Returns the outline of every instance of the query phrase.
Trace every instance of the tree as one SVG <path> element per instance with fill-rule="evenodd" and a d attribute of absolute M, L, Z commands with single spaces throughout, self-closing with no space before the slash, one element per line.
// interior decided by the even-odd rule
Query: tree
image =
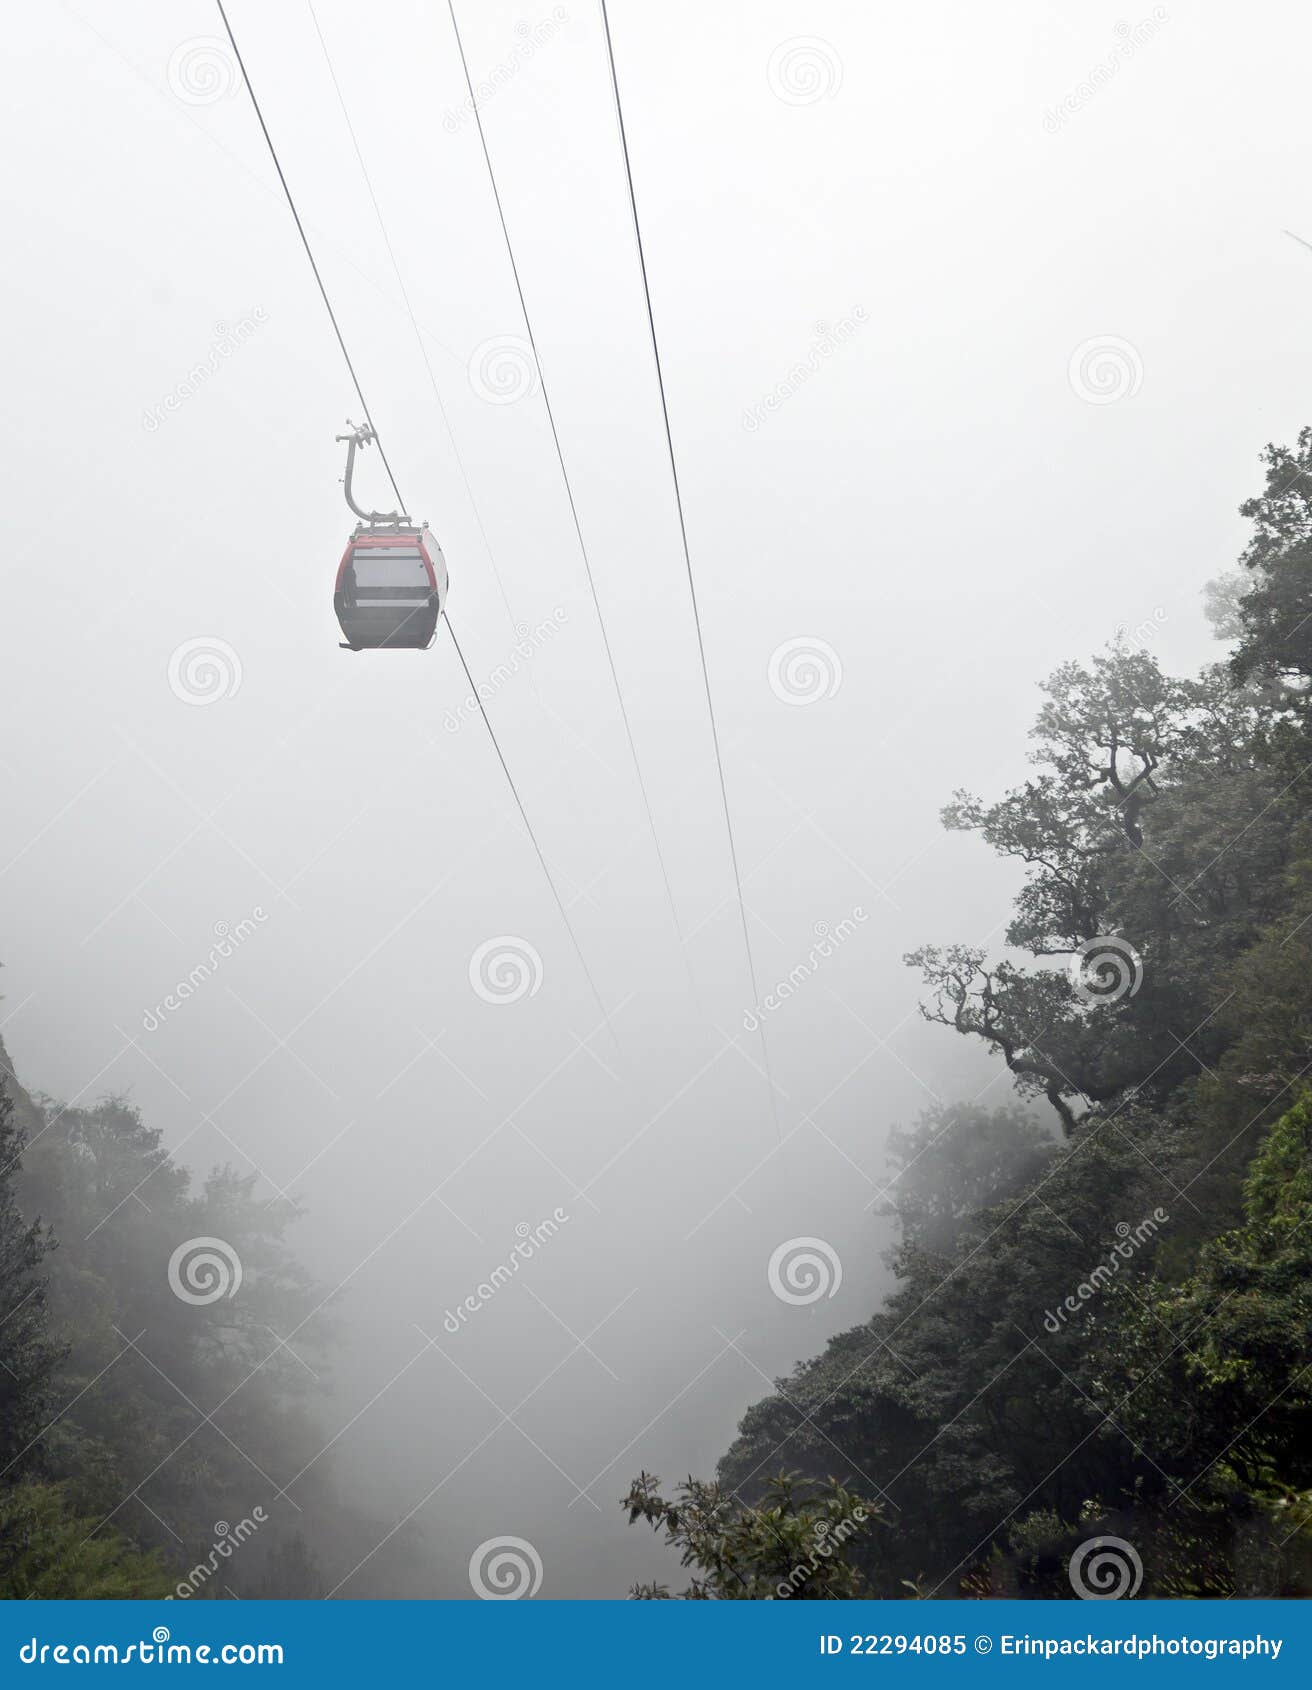
<path fill-rule="evenodd" d="M 1054 1141 L 1026 1111 L 1011 1106 L 988 1110 L 976 1104 L 938 1105 L 924 1112 L 909 1131 L 896 1126 L 889 1133 L 885 1154 L 890 1171 L 887 1212 L 897 1215 L 905 1244 L 928 1252 L 946 1254 L 958 1243 L 966 1227 L 983 1212 L 1027 1187 L 1057 1149 Z"/>
<path fill-rule="evenodd" d="M 781 1473 L 768 1484 L 758 1504 L 744 1505 L 719 1484 L 688 1478 L 668 1501 L 659 1493 L 660 1479 L 643 1471 L 623 1500 L 631 1524 L 643 1518 L 679 1551 L 682 1565 L 699 1569 L 680 1597 L 687 1600 L 852 1599 L 870 1594 L 847 1549 L 850 1542 L 882 1518 L 880 1505 L 854 1494 L 832 1479 L 822 1484 L 803 1483 L 796 1474 Z M 671 1593 L 665 1585 L 635 1586 L 631 1594 L 640 1599 L 668 1599 Z"/>
<path fill-rule="evenodd" d="M 1286 816 L 1280 782 L 1258 759 L 1260 699 L 1217 666 L 1191 681 L 1165 677 L 1153 657 L 1115 643 L 1088 666 L 1064 663 L 1044 684 L 1031 759 L 1042 772 L 991 805 L 960 791 L 943 813 L 948 829 L 975 832 L 998 853 L 1023 865 L 1026 875 L 1006 931 L 1006 944 L 1039 962 L 1038 968 L 970 945 L 924 946 L 906 956 L 929 988 L 924 1017 L 982 1040 L 1004 1059 L 1022 1095 L 1045 1096 L 1070 1134 L 1084 1111 L 1146 1084 L 1162 1099 L 1193 1069 L 1193 1059 L 1181 1051 L 1177 1028 L 1203 1029 L 1203 1061 L 1221 1048 L 1205 1028 L 1216 961 L 1250 943 L 1278 900 L 1288 855 L 1286 835 L 1277 827 L 1251 828 L 1253 815 Z"/>
<path fill-rule="evenodd" d="M 1046 1156 L 1004 1117 L 970 1107 L 945 1110 L 890 1139 L 891 1206 L 902 1222 L 897 1289 L 874 1317 L 835 1338 L 746 1414 L 717 1476 L 740 1499 L 757 1502 L 760 1474 L 781 1461 L 806 1476 L 864 1485 L 897 1509 L 897 1530 L 854 1540 L 850 1556 L 875 1593 L 1070 1596 L 1072 1555 L 1101 1534 L 1126 1538 L 1141 1555 L 1146 1596 L 1306 1595 L 1312 1588 L 1312 1105 L 1304 1096 L 1312 1066 L 1312 828 L 1307 807 L 1312 681 L 1312 431 L 1293 454 L 1271 450 L 1267 494 L 1246 508 L 1257 524 L 1243 590 L 1213 595 L 1238 658 L 1188 681 L 1162 676 L 1153 658 L 1115 646 L 1088 665 L 1066 664 L 1048 680 L 1034 735 L 1034 777 L 992 804 L 959 792 L 944 816 L 1024 869 L 1001 956 L 972 944 L 929 946 L 912 956 L 929 985 L 924 1014 L 998 1051 L 1023 1095 L 1047 1096 L 1066 1132 Z"/>
<path fill-rule="evenodd" d="M 0 1492 L 0 1599 L 146 1599 L 166 1596 L 172 1582 L 158 1554 L 142 1554 L 112 1529 L 97 1531 L 97 1521 L 79 1517 L 70 1510 L 68 1494 L 60 1487 L 28 1480 Z"/>
<path fill-rule="evenodd" d="M 1233 673 L 1241 681 L 1256 680 L 1270 683 L 1282 707 L 1304 721 L 1312 672 L 1312 428 L 1301 429 L 1295 449 L 1269 444 L 1261 455 L 1267 471 L 1264 491 L 1241 506 L 1241 513 L 1252 520 L 1255 532 L 1240 561 L 1248 576 L 1247 590 L 1240 594 L 1236 607 L 1242 638 L 1232 660 Z"/>
<path fill-rule="evenodd" d="M 60 1353 L 48 1334 L 44 1262 L 54 1242 L 48 1230 L 39 1220 L 25 1221 L 18 1207 L 15 1184 L 25 1146 L 25 1135 L 14 1118 L 14 1104 L 5 1085 L 0 1082 L 0 1482 L 13 1478 L 29 1461 L 49 1413 L 52 1375 Z"/>

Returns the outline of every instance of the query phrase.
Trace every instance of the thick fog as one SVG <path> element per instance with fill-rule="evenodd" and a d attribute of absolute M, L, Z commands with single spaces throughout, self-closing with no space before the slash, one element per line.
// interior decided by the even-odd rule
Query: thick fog
<path fill-rule="evenodd" d="M 205 3 L 76 3 L 12 12 L 4 71 L 5 663 L 4 1035 L 24 1083 L 65 1100 L 126 1092 L 196 1174 L 226 1160 L 307 1211 L 289 1236 L 329 1301 L 291 1347 L 326 1340 L 323 1453 L 350 1500 L 419 1531 L 432 1595 L 466 1596 L 469 1554 L 495 1535 L 526 1537 L 543 1557 L 543 1596 L 617 1596 L 669 1565 L 616 1504 L 638 1469 L 710 1475 L 743 1412 L 789 1367 L 871 1313 L 890 1284 L 879 1198 L 884 1136 L 938 1098 L 1009 1097 L 1004 1071 L 920 1017 L 906 951 L 923 942 L 998 942 L 1013 872 L 937 821 L 954 787 L 992 793 L 1019 778 L 1041 677 L 1125 630 L 1177 670 L 1212 654 L 1198 584 L 1232 564 L 1260 446 L 1305 422 L 1312 250 L 1312 158 L 1304 89 L 1312 20 L 1289 5 L 1144 7 L 814 5 L 614 1 L 611 22 L 757 981 L 749 979 L 599 16 L 590 4 L 460 6 L 491 153 L 678 919 L 647 822 L 445 6 L 233 3 L 231 20 L 403 498 L 439 535 L 451 574 L 449 612 L 610 1021 L 599 1012 L 444 628 L 427 654 L 339 650 L 332 582 L 349 528 L 337 435 L 361 410 L 216 11 Z M 832 1296 L 788 1303 L 766 1276 L 777 1246 L 818 1238 L 842 1267 Z M 568 1218 L 491 1298 L 476 1289 L 557 1211 Z M 357 471 L 367 503 L 393 504 L 376 450 Z M 175 995 L 225 934 L 229 953 L 187 997 Z"/>

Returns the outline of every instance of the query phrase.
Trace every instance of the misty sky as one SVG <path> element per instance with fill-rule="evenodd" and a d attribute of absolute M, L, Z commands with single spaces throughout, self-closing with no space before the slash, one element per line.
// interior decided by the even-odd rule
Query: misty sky
<path fill-rule="evenodd" d="M 615 1595 L 668 1567 L 614 1504 L 638 1468 L 706 1475 L 769 1380 L 872 1312 L 888 1281 L 876 1201 L 885 1133 L 936 1098 L 1010 1097 L 993 1064 L 920 1020 L 903 952 L 924 941 L 998 943 L 1013 876 L 936 819 L 955 786 L 991 793 L 1020 778 L 1040 678 L 1127 628 L 1177 670 L 1215 656 L 1199 592 L 1238 552 L 1260 447 L 1307 422 L 1312 250 L 1311 161 L 1305 82 L 1312 17 L 1292 3 L 1147 7 L 613 2 L 612 26 L 760 991 L 806 960 L 821 929 L 852 925 L 801 990 L 762 1017 L 779 1094 L 777 1134 L 767 1097 L 690 607 L 598 13 L 576 2 L 460 7 L 472 72 L 498 84 L 483 109 L 490 148 L 687 949 L 680 952 L 603 648 L 444 5 L 233 2 L 233 24 L 404 497 L 446 550 L 452 620 L 477 678 L 505 664 L 521 627 L 556 626 L 487 706 L 615 1028 L 600 1019 L 444 630 L 428 654 L 341 652 L 330 590 L 348 530 L 335 435 L 360 409 L 213 7 L 82 0 L 12 13 L 3 73 L 7 687 L 3 1031 L 25 1084 L 66 1100 L 125 1091 L 197 1174 L 225 1159 L 307 1204 L 292 1241 L 335 1300 L 325 1432 L 343 1487 L 390 1526 L 413 1510 L 452 1596 L 479 1541 L 517 1533 L 542 1552 L 545 1596 Z M 843 1264 L 834 1296 L 792 1307 L 766 1281 L 772 1251 L 790 1238 L 824 1239 Z M 454 1337 L 442 1318 L 557 1207 L 569 1224 Z M 500 938 L 516 946 L 537 989 L 494 1002 L 471 985 L 471 958 Z M 192 999 L 159 1016 L 165 997 L 241 922 L 251 929 Z M 826 697 L 789 694 L 788 643 L 820 648 Z M 422 355 L 314 22 L 317 16 L 422 339 Z M 376 453 L 364 455 L 359 490 L 390 507 Z"/>

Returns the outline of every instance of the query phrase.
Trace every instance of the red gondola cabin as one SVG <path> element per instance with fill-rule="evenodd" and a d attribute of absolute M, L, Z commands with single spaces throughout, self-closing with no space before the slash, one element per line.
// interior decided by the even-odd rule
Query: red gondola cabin
<path fill-rule="evenodd" d="M 431 644 L 447 596 L 448 576 L 443 555 L 432 532 L 426 527 L 361 524 L 351 537 L 338 569 L 333 603 L 344 637 L 344 645 L 354 651 L 366 649 L 425 649 Z"/>

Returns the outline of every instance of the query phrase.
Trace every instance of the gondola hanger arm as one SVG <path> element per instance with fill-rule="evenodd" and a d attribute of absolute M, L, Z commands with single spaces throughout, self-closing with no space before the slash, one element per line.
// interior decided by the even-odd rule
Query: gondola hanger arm
<path fill-rule="evenodd" d="M 353 495 L 353 475 L 356 451 L 377 440 L 376 433 L 369 424 L 355 426 L 348 417 L 347 422 L 350 433 L 336 436 L 337 442 L 347 443 L 347 452 L 345 470 L 342 482 L 346 501 L 351 511 L 364 522 L 371 524 L 386 523 L 407 524 L 410 518 L 404 513 L 395 511 L 388 513 L 364 510 L 356 501 Z"/>

